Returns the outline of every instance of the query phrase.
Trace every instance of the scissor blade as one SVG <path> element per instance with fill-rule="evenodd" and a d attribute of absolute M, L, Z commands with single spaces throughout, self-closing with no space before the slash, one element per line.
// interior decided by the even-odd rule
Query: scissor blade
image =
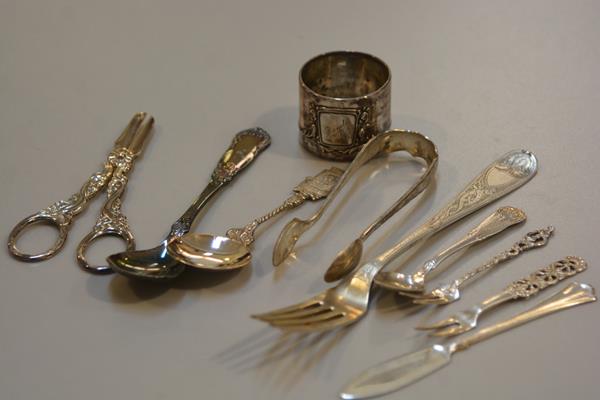
<path fill-rule="evenodd" d="M 451 352 L 447 346 L 437 344 L 419 351 L 403 355 L 374 366 L 366 370 L 354 378 L 345 387 L 340 394 L 341 398 L 347 400 L 363 399 L 381 395 L 395 391 L 420 379 L 441 368 L 450 362 Z"/>

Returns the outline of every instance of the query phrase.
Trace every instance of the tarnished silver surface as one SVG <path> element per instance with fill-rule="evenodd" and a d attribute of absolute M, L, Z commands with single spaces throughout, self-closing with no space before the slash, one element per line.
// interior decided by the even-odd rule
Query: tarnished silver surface
<path fill-rule="evenodd" d="M 538 293 L 538 292 L 563 280 L 587 269 L 587 262 L 580 257 L 572 256 L 567 256 L 566 258 L 553 263 L 546 267 L 538 270 L 527 277 L 515 281 L 507 286 L 504 290 L 497 294 L 488 298 L 467 310 L 455 314 L 441 321 L 431 324 L 418 326 L 416 329 L 421 330 L 431 330 L 433 336 L 437 336 L 444 337 L 457 335 L 466 332 L 475 328 L 479 318 L 483 313 L 511 300 L 526 299 Z"/>
<path fill-rule="evenodd" d="M 429 236 L 468 214 L 514 190 L 528 181 L 536 173 L 537 161 L 533 154 L 523 150 L 510 152 L 489 166 L 451 202 L 427 222 L 390 249 L 372 260 L 365 263 L 336 286 L 318 294 L 304 302 L 270 312 L 253 316 L 280 328 L 303 331 L 318 331 L 327 330 L 353 323 L 364 316 L 368 310 L 371 288 L 376 275 L 380 271 L 406 249 L 410 248 L 419 240 Z M 505 165 L 514 165 L 518 171 L 507 170 Z M 519 178 L 514 177 L 521 174 Z"/>
<path fill-rule="evenodd" d="M 426 376 L 448 364 L 451 360 L 451 355 L 458 351 L 464 350 L 475 344 L 501 333 L 552 313 L 578 305 L 596 301 L 595 289 L 591 285 L 579 283 L 572 283 L 563 289 L 529 310 L 481 330 L 462 340 L 443 344 L 435 344 L 419 351 L 397 357 L 369 368 L 351 380 L 342 390 L 339 396 L 343 399 L 362 399 L 386 394 L 400 389 Z"/>
<path fill-rule="evenodd" d="M 335 186 L 344 172 L 344 171 L 336 167 L 331 167 L 314 176 L 306 178 L 293 189 L 294 194 L 284 201 L 282 205 L 273 210 L 267 214 L 252 221 L 241 228 L 232 228 L 226 231 L 226 236 L 242 243 L 246 246 L 250 245 L 255 241 L 254 232 L 258 226 L 283 212 L 299 206 L 308 200 L 315 201 L 322 199 L 328 196 L 331 191 Z"/>
<path fill-rule="evenodd" d="M 98 273 L 111 272 L 109 266 L 94 266 L 89 264 L 85 257 L 85 250 L 95 240 L 101 237 L 109 235 L 118 237 L 124 240 L 128 249 L 135 249 L 135 243 L 126 218 L 121 211 L 121 199 L 128 180 L 127 175 L 133 167 L 133 163 L 142 150 L 143 145 L 153 126 L 154 120 L 151 116 L 145 124 L 146 113 L 141 112 L 134 115 L 125 129 L 116 141 L 113 149 L 109 154 L 102 170 L 92 175 L 84 184 L 78 193 L 71 196 L 68 200 L 60 201 L 26 218 L 17 224 L 10 233 L 8 241 L 8 247 L 11 254 L 22 261 L 42 261 L 55 255 L 63 246 L 67 237 L 73 219 L 86 208 L 89 201 L 106 186 L 108 197 L 91 232 L 85 236 L 79 244 L 77 250 L 77 262 L 85 270 Z M 27 254 L 19 250 L 16 245 L 19 236 L 24 230 L 37 223 L 46 223 L 56 227 L 59 232 L 58 239 L 50 249 L 44 252 L 36 254 Z"/>
<path fill-rule="evenodd" d="M 336 51 L 317 56 L 310 60 L 301 68 L 299 76 L 300 88 L 300 114 L 299 118 L 300 142 L 309 151 L 320 157 L 340 161 L 347 161 L 353 159 L 363 145 L 375 135 L 390 128 L 391 120 L 390 116 L 391 96 L 391 74 L 387 65 L 379 59 L 369 54 L 349 51 Z"/>
<path fill-rule="evenodd" d="M 321 172 L 315 176 L 306 178 L 293 189 L 295 193 L 284 202 L 282 206 L 248 224 L 243 228 L 227 230 L 226 237 L 216 235 L 200 233 L 188 233 L 169 242 L 167 249 L 170 255 L 181 263 L 194 268 L 220 271 L 241 268 L 251 263 L 250 245 L 254 242 L 254 233 L 257 227 L 271 218 L 286 210 L 299 206 L 307 200 L 318 200 L 327 196 L 343 173 L 341 169 L 333 167 Z"/>
<path fill-rule="evenodd" d="M 418 228 L 403 238 L 400 242 L 380 256 L 387 264 L 420 241 L 430 237 L 444 228 L 520 187 L 531 179 L 537 171 L 537 159 L 531 152 L 524 150 L 515 150 L 506 154 L 490 165 L 483 171 L 446 205 Z M 375 278 L 375 284 L 389 290 L 402 290 L 398 280 L 401 275 L 396 271 L 381 271 Z"/>
<path fill-rule="evenodd" d="M 259 127 L 238 132 L 229 147 L 222 156 L 212 174 L 208 185 L 194 202 L 172 226 L 168 236 L 157 246 L 148 250 L 128 251 L 111 255 L 107 259 L 114 271 L 130 277 L 151 280 L 167 280 L 176 278 L 184 271 L 185 267 L 167 253 L 168 243 L 188 233 L 191 228 L 192 223 L 211 198 L 252 162 L 260 153 L 270 145 L 270 137 L 268 133 Z"/>
<path fill-rule="evenodd" d="M 493 268 L 504 262 L 516 257 L 526 251 L 544 246 L 547 244 L 554 231 L 553 226 L 527 233 L 524 238 L 517 242 L 509 249 L 500 253 L 482 265 L 449 283 L 440 285 L 426 293 L 402 293 L 406 296 L 414 298 L 414 302 L 418 304 L 447 304 L 456 301 L 460 298 L 460 290 Z"/>
<path fill-rule="evenodd" d="M 452 255 L 475 244 L 485 240 L 501 232 L 509 227 L 522 222 L 526 220 L 526 214 L 520 209 L 513 207 L 501 207 L 485 219 L 462 238 L 447 248 L 441 251 L 432 258 L 428 260 L 412 274 L 398 274 L 397 283 L 399 287 L 399 294 L 421 292 L 425 289 L 425 282 L 428 276 L 438 269 L 442 262 Z"/>
<path fill-rule="evenodd" d="M 340 191 L 358 169 L 371 160 L 377 157 L 399 151 L 407 151 L 411 156 L 423 159 L 427 164 L 426 170 L 416 182 L 381 216 L 368 228 L 365 237 L 380 226 L 427 187 L 437 167 L 438 153 L 434 143 L 427 137 L 417 132 L 400 130 L 390 130 L 374 137 L 364 146 L 342 176 L 324 203 L 313 215 L 306 219 L 293 218 L 282 230 L 273 249 L 273 264 L 277 266 L 283 262 L 292 252 L 298 239 L 320 219 Z M 341 275 L 345 274 L 348 270 L 342 270 Z"/>

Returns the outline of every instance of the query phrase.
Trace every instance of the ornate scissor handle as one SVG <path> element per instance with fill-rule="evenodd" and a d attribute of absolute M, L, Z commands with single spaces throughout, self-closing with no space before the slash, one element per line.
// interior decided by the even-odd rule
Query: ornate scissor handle
<path fill-rule="evenodd" d="M 102 170 L 93 174 L 86 182 L 77 193 L 73 194 L 68 200 L 61 200 L 42 210 L 25 218 L 15 225 L 9 235 L 7 244 L 10 253 L 19 260 L 30 262 L 42 261 L 52 257 L 62 248 L 66 240 L 73 218 L 85 209 L 89 200 L 94 197 L 105 184 L 112 174 L 113 170 L 113 165 L 107 162 L 104 165 Z M 18 239 L 25 230 L 29 229 L 34 225 L 43 223 L 56 227 L 58 230 L 58 238 L 50 249 L 40 253 L 34 254 L 25 253 L 17 247 L 17 243 Z"/>
<path fill-rule="evenodd" d="M 107 199 L 103 206 L 100 214 L 91 232 L 84 237 L 79 244 L 76 253 L 79 266 L 86 271 L 94 273 L 109 273 L 113 270 L 107 265 L 98 266 L 90 264 L 86 258 L 85 253 L 87 249 L 93 242 L 102 237 L 111 236 L 117 237 L 123 240 L 126 244 L 126 251 L 135 250 L 135 244 L 134 237 L 128 225 L 127 219 L 121 210 L 121 197 L 125 190 L 128 181 L 127 174 L 132 168 L 136 154 L 126 148 L 120 148 L 111 152 L 108 159 L 115 169 L 107 186 Z"/>

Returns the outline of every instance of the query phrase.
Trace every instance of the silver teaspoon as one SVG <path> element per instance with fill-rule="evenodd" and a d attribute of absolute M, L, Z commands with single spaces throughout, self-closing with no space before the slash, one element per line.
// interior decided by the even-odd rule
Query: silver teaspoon
<path fill-rule="evenodd" d="M 170 243 L 168 247 L 169 254 L 180 262 L 194 268 L 214 270 L 230 270 L 240 268 L 249 264 L 251 260 L 250 247 L 255 239 L 254 235 L 258 226 L 285 211 L 299 206 L 308 200 L 317 201 L 327 196 L 344 171 L 336 167 L 331 168 L 321 171 L 318 175 L 306 178 L 294 188 L 294 194 L 284 201 L 282 205 L 265 215 L 254 220 L 242 228 L 233 228 L 228 230 L 225 237 L 216 235 L 199 233 L 188 233 Z"/>
<path fill-rule="evenodd" d="M 526 220 L 526 214 L 520 209 L 513 207 L 501 207 L 485 219 L 462 238 L 446 249 L 440 252 L 426 262 L 415 272 L 411 274 L 397 273 L 396 286 L 401 294 L 404 292 L 422 292 L 425 288 L 425 281 L 428 275 L 432 274 L 442 263 L 446 259 L 457 252 L 489 238 L 501 232 L 509 227 L 522 222 Z"/>
<path fill-rule="evenodd" d="M 270 145 L 270 135 L 262 129 L 257 127 L 239 132 L 234 138 L 231 144 L 218 163 L 211 176 L 209 183 L 196 200 L 172 226 L 169 234 L 158 246 L 146 250 L 128 251 L 112 255 L 107 258 L 108 262 L 115 271 L 128 277 L 152 280 L 168 280 L 179 276 L 186 267 L 168 254 L 167 249 L 169 243 L 190 231 L 193 222 L 212 197 L 216 194 L 244 169 L 266 148 Z"/>
<path fill-rule="evenodd" d="M 483 171 L 446 205 L 424 223 L 409 234 L 393 247 L 380 256 L 388 263 L 420 241 L 426 239 L 455 222 L 520 187 L 530 180 L 537 171 L 537 160 L 533 153 L 525 150 L 515 150 L 506 154 L 491 164 Z M 399 273 L 395 271 L 380 271 L 375 278 L 375 285 L 391 290 L 398 290 L 397 279 Z"/>
<path fill-rule="evenodd" d="M 448 304 L 457 301 L 461 297 L 460 290 L 493 268 L 504 262 L 514 258 L 528 250 L 541 247 L 547 244 L 554 231 L 554 227 L 550 226 L 546 228 L 527 233 L 522 239 L 514 244 L 511 248 L 500 253 L 484 264 L 449 283 L 442 284 L 427 293 L 416 293 L 412 294 L 404 293 L 404 295 L 414 298 L 413 302 L 419 304 Z"/>

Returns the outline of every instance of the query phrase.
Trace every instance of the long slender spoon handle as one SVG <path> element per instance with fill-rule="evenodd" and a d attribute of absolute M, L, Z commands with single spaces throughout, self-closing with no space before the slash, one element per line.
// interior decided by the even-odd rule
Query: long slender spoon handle
<path fill-rule="evenodd" d="M 167 241 L 180 237 L 190 231 L 192 223 L 202 209 L 214 195 L 244 169 L 265 149 L 269 146 L 271 140 L 269 134 L 261 128 L 257 127 L 237 133 L 233 139 L 231 144 L 219 161 L 211 176 L 210 181 L 206 187 L 196 200 L 172 226 Z"/>
<path fill-rule="evenodd" d="M 270 212 L 252 221 L 241 228 L 231 228 L 225 233 L 230 239 L 237 240 L 247 246 L 251 245 L 255 239 L 255 232 L 258 226 L 285 211 L 298 207 L 308 200 L 315 201 L 327 197 L 344 172 L 343 170 L 336 167 L 332 167 L 322 171 L 317 175 L 306 178 L 293 189 L 294 194 L 286 199 L 281 205 Z"/>
<path fill-rule="evenodd" d="M 460 289 L 470 282 L 479 277 L 491 269 L 503 262 L 514 258 L 528 250 L 546 245 L 554 231 L 554 227 L 548 225 L 548 227 L 527 233 L 521 240 L 517 242 L 509 249 L 500 253 L 481 266 L 467 273 L 461 277 L 455 280 L 456 287 Z"/>
<path fill-rule="evenodd" d="M 470 231 L 461 239 L 449 247 L 435 255 L 434 257 L 424 263 L 420 269 L 415 273 L 424 277 L 428 274 L 433 272 L 445 259 L 459 251 L 489 238 L 497 234 L 511 226 L 526 220 L 526 214 L 520 209 L 513 207 L 501 207 L 485 219 L 478 225 Z"/>
<path fill-rule="evenodd" d="M 552 313 L 578 305 L 596 301 L 595 289 L 590 285 L 579 283 L 572 283 L 565 288 L 529 310 L 519 314 L 514 317 L 482 329 L 468 337 L 454 343 L 451 347 L 454 351 L 459 351 L 464 350 L 475 344 L 492 337 L 498 334 L 519 326 L 536 319 Z"/>
<path fill-rule="evenodd" d="M 493 201 L 498 199 L 520 187 L 531 179 L 537 171 L 537 159 L 531 152 L 524 150 L 515 150 L 506 154 L 491 164 L 464 188 L 456 197 L 418 228 L 406 236 L 394 246 L 377 257 L 374 264 L 380 267 L 373 269 L 369 262 L 366 266 L 369 274 L 377 273 L 397 257 L 421 240 L 429 237 L 455 222 L 479 209 Z M 380 286 L 386 287 L 387 274 L 381 273 L 375 279 L 375 283 Z M 389 289 L 397 290 L 392 284 Z"/>
<path fill-rule="evenodd" d="M 568 256 L 563 259 L 555 262 L 534 272 L 528 276 L 515 281 L 510 284 L 502 291 L 496 295 L 490 297 L 482 302 L 476 307 L 480 309 L 480 313 L 487 311 L 507 301 L 521 299 L 526 299 L 535 295 L 546 288 L 552 286 L 565 279 L 587 269 L 587 263 L 584 259 L 574 256 Z"/>
<path fill-rule="evenodd" d="M 273 252 L 273 265 L 279 265 L 292 253 L 299 238 L 317 222 L 332 203 L 340 191 L 356 171 L 365 164 L 377 156 L 388 154 L 398 151 L 407 151 L 411 156 L 423 159 L 427 164 L 427 169 L 418 180 L 391 208 L 386 211 L 379 221 L 369 227 L 370 231 L 376 229 L 403 206 L 423 191 L 430 181 L 437 167 L 438 155 L 437 149 L 432 141 L 425 136 L 417 132 L 398 130 L 391 130 L 378 134 L 366 143 L 348 167 L 319 209 L 313 215 L 306 219 L 295 218 L 286 225 L 281 232 L 275 244 Z"/>

